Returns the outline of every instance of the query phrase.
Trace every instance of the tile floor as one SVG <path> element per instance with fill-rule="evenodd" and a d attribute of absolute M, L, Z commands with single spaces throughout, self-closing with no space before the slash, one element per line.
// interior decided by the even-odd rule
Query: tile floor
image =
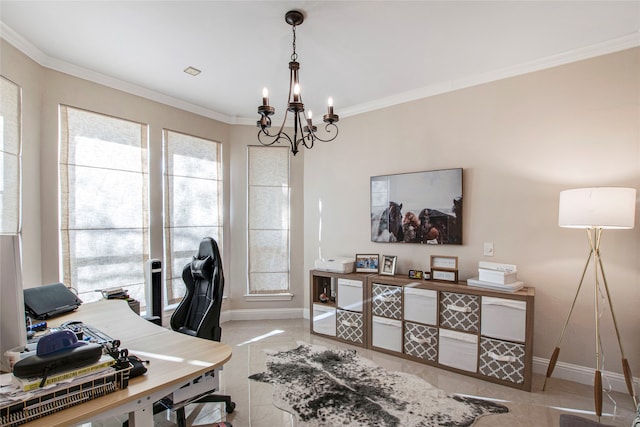
<path fill-rule="evenodd" d="M 233 321 L 223 324 L 223 341 L 233 346 L 233 356 L 222 372 L 221 381 L 222 393 L 231 394 L 237 406 L 232 414 L 226 414 L 223 407 L 216 404 L 190 405 L 187 410 L 188 425 L 210 427 L 217 421 L 226 419 L 236 427 L 295 427 L 297 423 L 291 415 L 274 407 L 271 402 L 272 386 L 246 379 L 249 375 L 263 371 L 265 367 L 265 349 L 284 350 L 294 348 L 299 341 L 331 347 L 346 346 L 339 343 L 310 334 L 308 319 L 292 319 L 291 320 Z M 573 413 L 594 420 L 592 387 L 553 378 L 548 382 L 546 391 L 542 392 L 543 376 L 534 375 L 533 392 L 526 392 L 476 379 L 369 350 L 354 347 L 363 356 L 390 370 L 401 371 L 413 374 L 450 393 L 456 393 L 495 400 L 509 407 L 510 413 L 486 416 L 476 422 L 475 427 L 531 427 L 558 426 L 560 413 Z M 614 392 L 609 395 L 605 394 L 602 423 L 626 427 L 630 426 L 634 415 L 634 406 L 631 397 L 625 394 Z M 162 427 L 174 425 L 172 414 L 168 413 L 155 415 L 155 424 Z M 97 427 L 113 427 L 121 425 L 121 420 L 113 419 L 91 424 Z"/>

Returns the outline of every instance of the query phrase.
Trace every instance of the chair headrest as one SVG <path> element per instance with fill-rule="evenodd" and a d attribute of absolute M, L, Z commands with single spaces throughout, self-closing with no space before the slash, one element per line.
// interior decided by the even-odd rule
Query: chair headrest
<path fill-rule="evenodd" d="M 210 255 L 202 259 L 194 258 L 191 263 L 191 273 L 194 279 L 211 279 L 212 275 L 212 267 L 213 261 Z"/>

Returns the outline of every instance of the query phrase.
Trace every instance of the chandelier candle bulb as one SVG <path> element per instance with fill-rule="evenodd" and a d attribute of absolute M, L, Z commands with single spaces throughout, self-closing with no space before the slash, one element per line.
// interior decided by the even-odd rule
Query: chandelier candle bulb
<path fill-rule="evenodd" d="M 294 94 L 294 102 L 299 102 L 300 88 L 299 84 L 296 83 L 294 86 L 293 92 Z"/>
<path fill-rule="evenodd" d="M 328 99 L 328 113 L 329 115 L 333 115 L 334 114 L 333 109 L 333 99 L 334 98 L 330 97 Z"/>
<path fill-rule="evenodd" d="M 263 106 L 268 106 L 268 89 L 265 87 L 264 87 L 262 92 L 263 102 Z"/>

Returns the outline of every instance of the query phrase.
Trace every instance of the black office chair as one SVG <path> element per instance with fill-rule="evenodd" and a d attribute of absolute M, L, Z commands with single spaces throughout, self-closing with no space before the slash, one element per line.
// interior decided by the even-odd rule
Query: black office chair
<path fill-rule="evenodd" d="M 182 277 L 187 289 L 184 297 L 172 315 L 170 322 L 171 328 L 178 332 L 205 339 L 220 341 L 221 337 L 220 316 L 224 285 L 224 278 L 222 266 L 222 261 L 216 241 L 212 238 L 206 236 L 200 243 L 198 252 L 192 261 L 183 268 Z M 189 403 L 201 403 L 224 402 L 226 413 L 232 413 L 236 405 L 228 395 L 208 394 Z M 186 419 L 184 406 L 176 409 L 177 422 L 179 427 L 186 427 Z M 154 405 L 154 414 L 164 411 L 171 408 L 172 402 L 162 400 Z M 232 426 L 228 422 L 219 425 Z M 128 422 L 124 422 L 122 426 L 128 426 Z"/>
<path fill-rule="evenodd" d="M 213 238 L 205 237 L 200 243 L 198 252 L 194 259 L 183 268 L 182 277 L 187 289 L 184 297 L 172 315 L 170 322 L 171 328 L 178 332 L 197 337 L 217 341 L 221 340 L 220 315 L 223 295 L 224 281 L 222 262 L 217 243 Z M 232 413 L 235 408 L 235 404 L 228 395 L 209 394 L 190 403 L 224 402 L 226 413 Z M 186 426 L 184 406 L 176 410 L 176 412 L 179 427 Z"/>

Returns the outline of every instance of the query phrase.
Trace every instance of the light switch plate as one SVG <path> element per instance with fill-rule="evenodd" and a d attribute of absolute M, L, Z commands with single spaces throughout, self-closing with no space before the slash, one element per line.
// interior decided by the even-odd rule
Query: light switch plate
<path fill-rule="evenodd" d="M 484 252 L 483 250 L 484 256 L 493 256 L 494 254 L 494 250 L 493 243 L 491 242 L 485 242 L 484 245 Z"/>

